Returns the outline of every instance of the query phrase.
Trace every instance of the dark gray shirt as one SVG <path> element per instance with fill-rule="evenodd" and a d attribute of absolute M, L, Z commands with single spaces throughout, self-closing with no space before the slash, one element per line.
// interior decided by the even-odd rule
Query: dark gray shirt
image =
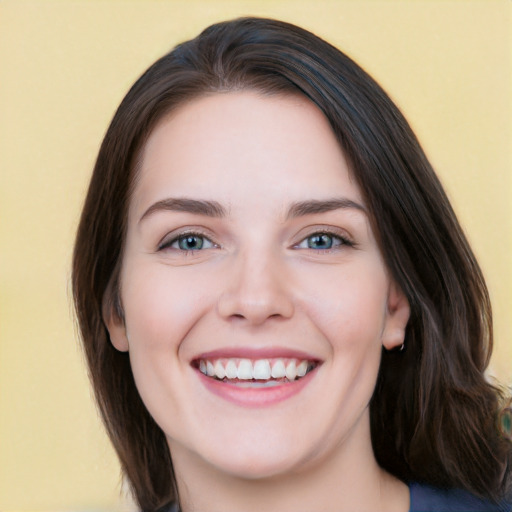
<path fill-rule="evenodd" d="M 409 484 L 410 492 L 410 512 L 512 512 L 512 504 L 504 502 L 497 504 L 478 498 L 466 491 L 453 489 L 441 489 L 415 483 Z"/>

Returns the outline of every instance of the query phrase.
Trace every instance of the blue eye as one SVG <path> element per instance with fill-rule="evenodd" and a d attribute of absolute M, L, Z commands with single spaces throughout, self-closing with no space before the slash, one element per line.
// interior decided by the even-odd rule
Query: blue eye
<path fill-rule="evenodd" d="M 326 232 L 318 232 L 309 236 L 300 242 L 296 247 L 300 249 L 324 250 L 328 250 L 342 246 L 352 246 L 352 243 L 344 237 Z"/>
<path fill-rule="evenodd" d="M 159 250 L 163 250 L 168 248 L 186 252 L 197 251 L 214 247 L 214 244 L 207 238 L 200 234 L 192 233 L 188 233 L 179 236 L 168 241 L 164 241 L 159 247 Z"/>
<path fill-rule="evenodd" d="M 187 235 L 178 238 L 177 242 L 179 249 L 187 251 L 195 250 L 199 250 L 203 248 L 205 241 L 204 237 L 198 235 L 192 234 Z"/>
<path fill-rule="evenodd" d="M 329 249 L 333 247 L 335 240 L 333 236 L 326 233 L 319 233 L 311 236 L 306 239 L 308 248 L 313 249 Z"/>

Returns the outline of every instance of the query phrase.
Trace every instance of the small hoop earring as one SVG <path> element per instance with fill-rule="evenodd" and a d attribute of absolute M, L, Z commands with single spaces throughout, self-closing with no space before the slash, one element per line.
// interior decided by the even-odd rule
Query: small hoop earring
<path fill-rule="evenodd" d="M 390 349 L 385 349 L 385 351 L 391 353 L 395 353 L 404 352 L 405 348 L 405 343 L 403 343 L 398 347 L 397 347 Z"/>

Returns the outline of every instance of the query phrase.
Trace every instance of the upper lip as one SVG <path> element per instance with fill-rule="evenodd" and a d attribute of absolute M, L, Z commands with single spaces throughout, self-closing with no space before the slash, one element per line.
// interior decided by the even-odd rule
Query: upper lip
<path fill-rule="evenodd" d="M 210 351 L 201 353 L 193 357 L 192 361 L 205 360 L 237 358 L 255 360 L 264 359 L 285 358 L 321 362 L 318 357 L 304 351 L 283 347 L 269 347 L 263 348 L 241 347 L 227 347 L 217 349 Z"/>

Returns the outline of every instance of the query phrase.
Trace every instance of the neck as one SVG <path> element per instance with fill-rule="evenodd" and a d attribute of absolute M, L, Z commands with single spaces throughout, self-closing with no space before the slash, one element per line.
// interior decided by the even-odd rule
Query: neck
<path fill-rule="evenodd" d="M 369 432 L 369 420 L 365 429 L 358 429 L 335 450 L 321 458 L 279 475 L 263 478 L 249 479 L 221 471 L 180 445 L 171 442 L 173 461 L 176 473 L 182 512 L 240 512 L 253 512 L 264 510 L 285 512 L 310 511 L 317 510 L 343 512 L 407 512 L 409 505 L 409 494 L 407 486 L 380 468 L 374 459 Z"/>

